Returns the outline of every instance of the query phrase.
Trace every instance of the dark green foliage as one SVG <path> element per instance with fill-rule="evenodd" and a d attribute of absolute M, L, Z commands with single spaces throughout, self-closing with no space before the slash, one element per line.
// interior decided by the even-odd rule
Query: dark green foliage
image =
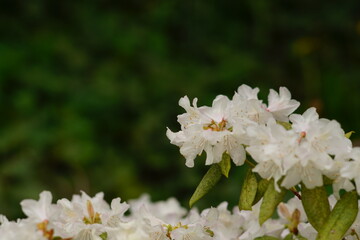
<path fill-rule="evenodd" d="M 360 88 L 359 46 L 360 24 L 358 17 L 360 5 L 356 0 L 339 2 L 319 1 L 184 1 L 94 1 L 80 2 L 67 0 L 57 1 L 33 0 L 27 1 L 3 0 L 0 4 L 0 212 L 12 219 L 20 216 L 19 202 L 26 198 L 37 198 L 40 191 L 47 189 L 54 193 L 54 198 L 68 197 L 82 189 L 91 194 L 104 190 L 107 199 L 118 196 L 126 200 L 147 191 L 157 200 L 176 195 L 185 205 L 205 168 L 204 161 L 197 159 L 194 169 L 187 169 L 177 147 L 171 145 L 165 135 L 166 125 L 174 131 L 180 130 L 175 117 L 184 112 L 177 104 L 180 96 L 199 97 L 199 105 L 209 105 L 218 93 L 231 96 L 240 84 L 244 83 L 262 88 L 261 96 L 266 97 L 269 88 L 277 88 L 281 85 L 287 86 L 295 98 L 303 102 L 300 112 L 311 105 L 319 107 L 320 116 L 338 120 L 347 132 L 351 130 L 359 132 L 360 104 L 358 92 Z M 228 199 L 232 205 L 237 205 L 241 170 L 233 168 L 228 181 L 211 193 L 203 206 L 214 205 Z"/>

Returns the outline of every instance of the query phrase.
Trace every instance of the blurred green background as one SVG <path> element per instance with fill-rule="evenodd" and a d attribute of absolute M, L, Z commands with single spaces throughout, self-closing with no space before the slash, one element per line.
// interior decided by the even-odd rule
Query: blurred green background
<path fill-rule="evenodd" d="M 139 1 L 89 1 L 82 3 L 68 0 L 56 1 L 35 0 L 29 1 L 0 1 L 0 212 L 12 219 L 21 216 L 19 201 L 28 198 L 37 198 L 42 189 L 50 190 L 56 199 L 68 197 L 82 189 L 91 195 L 103 190 L 108 201 L 118 196 L 125 200 L 137 197 L 144 192 L 150 193 L 154 200 L 162 200 L 174 195 L 185 205 L 206 170 L 201 159 L 192 170 L 187 167 L 176 146 L 171 145 L 165 135 L 167 125 L 172 131 L 180 130 L 175 118 L 184 111 L 178 105 L 179 98 L 185 95 L 199 98 L 199 105 L 209 105 L 218 93 L 231 96 L 242 82 L 261 89 L 261 95 L 265 100 L 269 88 L 288 87 L 296 99 L 302 102 L 299 113 L 310 106 L 317 106 L 322 117 L 338 120 L 346 131 L 355 130 L 354 140 L 360 136 L 360 1 L 279 1 L 255 0 L 237 1 L 179 1 Z M 199 202 L 198 207 L 208 207 L 228 199 L 232 205 L 237 204 L 241 183 L 242 169 L 232 169 L 230 180 L 223 180 L 206 199 Z"/>

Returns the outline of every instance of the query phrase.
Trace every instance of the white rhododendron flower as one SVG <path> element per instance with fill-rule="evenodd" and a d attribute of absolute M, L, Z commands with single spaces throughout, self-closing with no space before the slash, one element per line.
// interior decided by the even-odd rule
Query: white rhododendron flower
<path fill-rule="evenodd" d="M 188 98 L 185 97 L 179 101 L 187 112 L 184 114 L 179 116 L 178 120 L 182 127 L 181 131 L 175 133 L 168 129 L 166 134 L 172 143 L 180 147 L 180 153 L 186 157 L 186 164 L 189 168 L 194 166 L 194 159 L 204 151 L 207 153 L 206 164 L 208 165 L 220 162 L 223 154 L 225 152 L 229 153 L 235 164 L 239 165 L 243 164 L 245 157 L 245 152 L 240 137 L 233 130 L 233 122 L 231 116 L 231 102 L 227 97 L 219 95 L 213 102 L 212 107 L 208 107 L 204 106 L 199 108 L 195 107 L 190 107 Z"/>
<path fill-rule="evenodd" d="M 336 198 L 336 199 L 340 199 L 340 190 L 343 189 L 346 191 L 350 191 L 355 189 L 355 185 L 351 182 L 351 178 L 343 177 L 341 174 L 342 169 L 344 169 L 347 165 L 350 158 L 350 156 L 351 152 L 343 154 L 339 154 L 335 156 L 334 161 L 331 168 L 324 171 L 324 174 L 333 181 L 332 183 L 333 193 Z"/>
<path fill-rule="evenodd" d="M 151 202 L 149 195 L 143 194 L 139 199 L 129 200 L 130 207 L 130 211 L 135 215 L 141 213 L 140 209 L 145 208 L 151 215 L 156 217 L 160 219 L 165 222 L 172 224 L 177 224 L 178 220 L 185 216 L 187 212 L 185 208 L 181 207 L 178 201 L 174 198 L 170 198 L 165 201 L 160 201 L 155 203 Z"/>
<path fill-rule="evenodd" d="M 241 85 L 231 100 L 224 96 L 220 95 L 215 98 L 211 107 L 203 106 L 198 108 L 196 97 L 193 101 L 193 106 L 190 105 L 190 101 L 187 96 L 180 99 L 179 104 L 185 109 L 186 113 L 179 115 L 178 120 L 182 129 L 178 132 L 173 132 L 167 128 L 167 135 L 171 143 L 180 147 L 180 152 L 186 159 L 186 166 L 190 167 L 194 167 L 194 159 L 204 151 L 207 153 L 206 165 L 217 163 L 221 161 L 223 153 L 229 154 L 234 163 L 238 166 L 243 164 L 246 156 L 244 146 L 247 145 L 250 139 L 247 133 L 247 128 L 264 124 L 270 119 L 274 119 L 284 121 L 288 121 L 288 115 L 292 113 L 300 104 L 296 101 L 291 99 L 289 91 L 285 88 L 280 88 L 280 95 L 273 90 L 270 91 L 268 108 L 257 96 L 259 89 L 257 88 L 253 89 L 246 85 Z"/>
<path fill-rule="evenodd" d="M 322 179 L 322 175 L 326 175 L 334 166 L 335 162 L 333 156 L 335 156 L 346 154 L 350 152 L 352 147 L 351 141 L 345 137 L 345 134 L 339 123 L 333 120 L 331 121 L 327 119 L 319 119 L 317 114 L 314 108 L 310 108 L 302 115 L 294 114 L 289 117 L 293 124 L 293 129 L 298 135 L 298 150 L 295 155 L 298 156 L 297 162 L 288 172 L 282 184 L 284 186 L 288 188 L 302 181 L 308 188 L 312 188 L 323 185 Z"/>
<path fill-rule="evenodd" d="M 360 196 L 360 193 L 360 147 L 354 147 L 349 155 L 348 161 L 344 163 L 343 167 L 340 171 L 341 177 L 342 177 L 349 180 L 354 180 L 355 182 L 357 191 Z"/>
<path fill-rule="evenodd" d="M 267 124 L 257 127 L 252 126 L 248 128 L 248 135 L 252 138 L 246 150 L 257 163 L 253 171 L 259 173 L 260 176 L 266 179 L 274 178 L 275 182 L 284 177 L 281 184 L 284 188 L 290 188 L 302 182 L 304 183 L 307 188 L 312 188 L 323 185 L 323 175 L 327 175 L 334 179 L 338 176 L 334 175 L 335 163 L 334 156 L 341 156 L 351 151 L 351 141 L 345 137 L 345 133 L 337 122 L 319 118 L 314 108 L 310 108 L 302 115 L 294 114 L 289 117 L 293 124 L 291 129 L 287 130 L 273 120 L 269 120 Z M 343 180 L 342 183 L 342 188 L 350 189 Z"/>
<path fill-rule="evenodd" d="M 262 201 L 260 201 L 253 206 L 251 211 L 244 210 L 240 211 L 236 209 L 235 213 L 241 216 L 242 220 L 242 225 L 240 225 L 242 232 L 238 239 L 241 240 L 252 240 L 258 237 L 266 235 L 268 236 L 279 237 L 281 232 L 284 228 L 284 225 L 279 222 L 270 220 L 272 219 L 267 220 L 264 224 L 260 226 L 259 222 L 259 218 L 260 208 Z"/>
<path fill-rule="evenodd" d="M 2 222 L 0 226 L 0 239 L 3 240 L 47 240 L 47 239 L 40 230 L 37 229 L 35 224 L 33 224 L 25 220 L 21 220 L 16 222 L 8 221 Z"/>
<path fill-rule="evenodd" d="M 61 207 L 59 218 L 60 221 L 55 221 L 58 230 L 62 229 L 68 231 L 62 233 L 62 236 L 80 235 L 83 236 L 99 236 L 104 230 L 104 226 L 107 228 L 115 228 L 123 222 L 123 215 L 129 208 L 128 204 L 120 202 L 120 198 L 113 199 L 110 206 L 103 198 L 103 193 L 98 193 L 92 198 L 82 191 L 81 195 L 74 195 L 72 201 L 70 202 L 66 199 L 62 199 L 57 202 Z"/>
<path fill-rule="evenodd" d="M 298 108 L 300 104 L 298 101 L 291 99 L 291 95 L 290 91 L 286 88 L 281 86 L 278 93 L 271 88 L 270 91 L 268 98 L 268 105 L 267 110 L 272 113 L 275 119 L 281 121 L 287 122 L 288 120 L 288 116 L 292 113 Z"/>
<path fill-rule="evenodd" d="M 52 219 L 57 212 L 57 208 L 55 204 L 52 204 L 52 194 L 48 191 L 44 191 L 40 194 L 40 198 L 39 201 L 37 201 L 30 199 L 24 200 L 20 203 L 23 211 L 28 218 L 30 220 L 31 220 L 36 223 L 39 223 L 43 221 Z"/>
<path fill-rule="evenodd" d="M 167 135 L 171 142 L 180 147 L 180 152 L 186 159 L 186 166 L 193 167 L 195 157 L 205 151 L 207 156 L 205 164 L 208 165 L 220 162 L 224 153 L 229 154 L 234 163 L 238 166 L 243 164 L 247 152 L 257 164 L 252 170 L 259 174 L 262 178 L 269 179 L 273 178 L 277 190 L 279 190 L 278 181 L 282 179 L 281 186 L 289 189 L 303 182 L 306 187 L 311 189 L 323 185 L 323 175 L 332 179 L 336 192 L 341 189 L 351 190 L 352 186 L 349 177 L 340 176 L 339 169 L 344 169 L 347 161 L 338 159 L 351 151 L 352 147 L 351 141 L 345 137 L 345 133 L 337 121 L 320 118 L 314 107 L 310 108 L 302 114 L 291 114 L 301 105 L 298 101 L 291 99 L 291 94 L 287 88 L 281 86 L 278 92 L 271 89 L 268 98 L 268 105 L 264 104 L 262 100 L 258 99 L 259 88 L 252 88 L 246 85 L 241 85 L 231 100 L 224 96 L 220 95 L 215 98 L 211 107 L 204 106 L 198 107 L 196 98 L 191 107 L 190 100 L 186 96 L 180 99 L 179 104 L 185 109 L 186 113 L 179 115 L 178 120 L 181 126 L 181 130 L 177 132 L 167 131 Z"/>
<path fill-rule="evenodd" d="M 273 178 L 277 182 L 281 177 L 285 175 L 287 170 L 294 164 L 295 160 L 293 157 L 297 142 L 297 136 L 292 132 L 287 130 L 282 126 L 276 123 L 274 119 L 270 119 L 267 124 L 257 127 L 248 127 L 248 134 L 252 139 L 246 150 L 257 163 L 253 171 L 258 173 L 263 178 L 268 179 Z"/>
<path fill-rule="evenodd" d="M 102 199 L 104 194 L 100 193 L 91 198 L 82 191 L 81 195 L 74 195 L 71 200 L 62 199 L 52 206 L 60 209 L 60 213 L 53 216 L 45 225 L 33 223 L 33 215 L 15 222 L 10 221 L 4 216 L 0 214 L 0 234 L 1 240 L 52 240 L 56 239 L 79 240 L 141 240 L 145 239 L 154 240 L 194 239 L 225 240 L 249 240 L 263 235 L 279 237 L 286 227 L 287 223 L 282 220 L 269 219 L 260 227 L 259 220 L 259 214 L 261 201 L 254 205 L 252 211 L 240 211 L 236 206 L 232 211 L 228 211 L 228 203 L 224 202 L 216 207 L 205 209 L 200 213 L 195 209 L 188 211 L 182 207 L 175 198 L 153 203 L 147 195 L 130 201 L 130 206 L 120 202 L 120 198 L 116 198 L 111 201 L 111 207 Z M 34 206 L 45 201 L 44 196 L 48 196 L 49 192 L 42 192 L 39 201 L 32 202 Z M 288 206 L 294 205 L 290 201 Z"/>
<path fill-rule="evenodd" d="M 257 95 L 259 91 L 259 88 L 252 89 L 246 85 L 241 85 L 235 93 L 232 99 L 232 107 L 231 111 L 232 111 L 233 120 L 235 129 L 237 129 L 243 133 L 246 133 L 246 127 L 251 126 L 262 124 L 268 121 L 268 119 L 272 118 L 272 114 L 268 111 L 267 112 L 266 106 L 262 101 L 258 99 Z"/>

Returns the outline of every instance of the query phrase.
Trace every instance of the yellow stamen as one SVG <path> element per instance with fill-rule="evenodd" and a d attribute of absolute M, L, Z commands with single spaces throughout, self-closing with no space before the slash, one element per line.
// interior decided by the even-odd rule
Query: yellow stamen
<path fill-rule="evenodd" d="M 96 212 L 95 211 L 92 204 L 90 200 L 88 200 L 87 203 L 87 209 L 89 216 L 90 217 L 85 217 L 83 218 L 83 222 L 86 224 L 97 224 L 95 223 L 101 224 L 102 222 L 100 216 L 100 214 Z"/>
<path fill-rule="evenodd" d="M 220 132 L 219 131 L 229 130 L 227 129 L 226 128 L 227 121 L 224 119 L 223 119 L 218 123 L 213 120 L 212 119 L 211 123 L 203 127 L 204 130 L 209 130 L 216 131 Z"/>

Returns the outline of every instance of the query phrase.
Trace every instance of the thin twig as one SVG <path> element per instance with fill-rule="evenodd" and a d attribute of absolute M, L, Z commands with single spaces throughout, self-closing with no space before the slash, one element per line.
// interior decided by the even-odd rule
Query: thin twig
<path fill-rule="evenodd" d="M 299 195 L 299 191 L 298 193 L 295 187 L 293 187 L 290 189 L 296 197 L 300 200 L 302 199 L 300 193 Z"/>
<path fill-rule="evenodd" d="M 246 163 L 248 163 L 253 169 L 255 166 L 255 164 L 254 164 L 248 160 L 246 159 L 245 158 Z"/>

